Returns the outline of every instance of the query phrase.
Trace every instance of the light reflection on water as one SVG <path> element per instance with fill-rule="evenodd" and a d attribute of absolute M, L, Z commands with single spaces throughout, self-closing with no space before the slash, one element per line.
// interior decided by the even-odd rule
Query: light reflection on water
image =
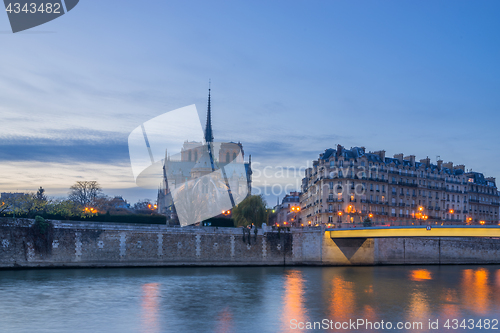
<path fill-rule="evenodd" d="M 263 332 L 298 332 L 291 329 L 290 320 L 300 322 L 328 320 L 339 321 L 362 319 L 370 321 L 422 321 L 426 327 L 428 320 L 465 319 L 500 318 L 500 266 L 401 266 L 369 267 L 279 267 L 96 269 L 0 271 L 0 332 Z"/>
<path fill-rule="evenodd" d="M 159 313 L 160 297 L 160 283 L 147 283 L 142 285 L 142 298 L 141 307 L 142 313 L 141 330 L 145 332 L 160 332 L 158 313 Z"/>

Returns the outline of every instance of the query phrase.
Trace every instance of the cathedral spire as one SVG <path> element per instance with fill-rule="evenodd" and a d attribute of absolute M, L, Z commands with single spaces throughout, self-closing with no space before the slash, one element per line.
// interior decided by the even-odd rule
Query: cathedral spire
<path fill-rule="evenodd" d="M 206 143 L 213 142 L 213 136 L 211 120 L 211 98 L 210 94 L 211 90 L 210 85 L 210 80 L 209 82 L 209 86 L 208 103 L 207 118 L 206 122 L 205 135 L 205 141 Z"/>

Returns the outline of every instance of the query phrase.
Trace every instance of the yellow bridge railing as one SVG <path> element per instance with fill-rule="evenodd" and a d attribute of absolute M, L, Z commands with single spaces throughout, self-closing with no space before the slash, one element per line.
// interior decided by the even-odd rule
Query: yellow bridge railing
<path fill-rule="evenodd" d="M 326 229 L 326 234 L 325 236 L 333 238 L 376 238 L 399 237 L 500 237 L 500 226 L 404 226 L 400 227 L 376 227 L 360 228 L 338 229 Z"/>

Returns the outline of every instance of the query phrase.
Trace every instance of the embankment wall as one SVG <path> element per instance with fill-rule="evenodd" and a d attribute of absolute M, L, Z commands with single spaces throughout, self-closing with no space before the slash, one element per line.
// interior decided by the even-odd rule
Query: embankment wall
<path fill-rule="evenodd" d="M 352 265 L 431 264 L 500 263 L 500 240 L 491 238 L 447 238 L 443 237 L 331 239 L 328 232 L 313 228 L 293 230 L 286 232 L 258 229 L 258 233 L 244 234 L 242 228 L 224 228 L 202 227 L 171 228 L 161 225 L 141 225 L 52 221 L 52 227 L 42 236 L 33 231 L 33 220 L 21 219 L 0 219 L 0 268 L 61 267 L 201 266 L 258 265 Z"/>

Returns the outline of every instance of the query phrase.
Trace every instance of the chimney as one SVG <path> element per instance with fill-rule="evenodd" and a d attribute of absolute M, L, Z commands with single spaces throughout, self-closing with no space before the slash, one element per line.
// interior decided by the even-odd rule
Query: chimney
<path fill-rule="evenodd" d="M 453 170 L 453 162 L 446 162 L 448 163 L 444 163 L 443 166 L 443 167 L 447 168 L 451 170 Z"/>
<path fill-rule="evenodd" d="M 373 153 L 376 154 L 380 157 L 382 161 L 385 161 L 385 150 L 379 150 L 381 151 L 377 151 Z"/>
<path fill-rule="evenodd" d="M 425 165 L 427 167 L 431 166 L 430 165 L 430 158 L 428 157 L 424 158 L 426 159 L 421 159 L 420 162 L 421 163 Z"/>
<path fill-rule="evenodd" d="M 442 170 L 442 168 L 443 160 L 438 160 L 437 162 L 438 170 Z"/>
<path fill-rule="evenodd" d="M 360 147 L 364 154 L 366 152 L 366 148 L 363 146 L 361 147 Z"/>
<path fill-rule="evenodd" d="M 464 173 L 465 171 L 465 165 L 456 165 L 455 167 L 454 165 L 454 170 L 458 170 L 459 169 L 463 171 Z"/>
<path fill-rule="evenodd" d="M 343 148 L 343 146 L 341 146 L 340 144 L 338 145 L 337 146 L 336 156 L 339 157 L 341 156 Z"/>
<path fill-rule="evenodd" d="M 404 157 L 404 160 L 409 161 L 410 161 L 410 164 L 412 167 L 415 166 L 415 155 L 411 155 Z"/>
<path fill-rule="evenodd" d="M 402 165 L 403 161 L 403 153 L 399 153 L 401 154 L 396 154 L 395 153 L 394 158 L 399 160 Z"/>

